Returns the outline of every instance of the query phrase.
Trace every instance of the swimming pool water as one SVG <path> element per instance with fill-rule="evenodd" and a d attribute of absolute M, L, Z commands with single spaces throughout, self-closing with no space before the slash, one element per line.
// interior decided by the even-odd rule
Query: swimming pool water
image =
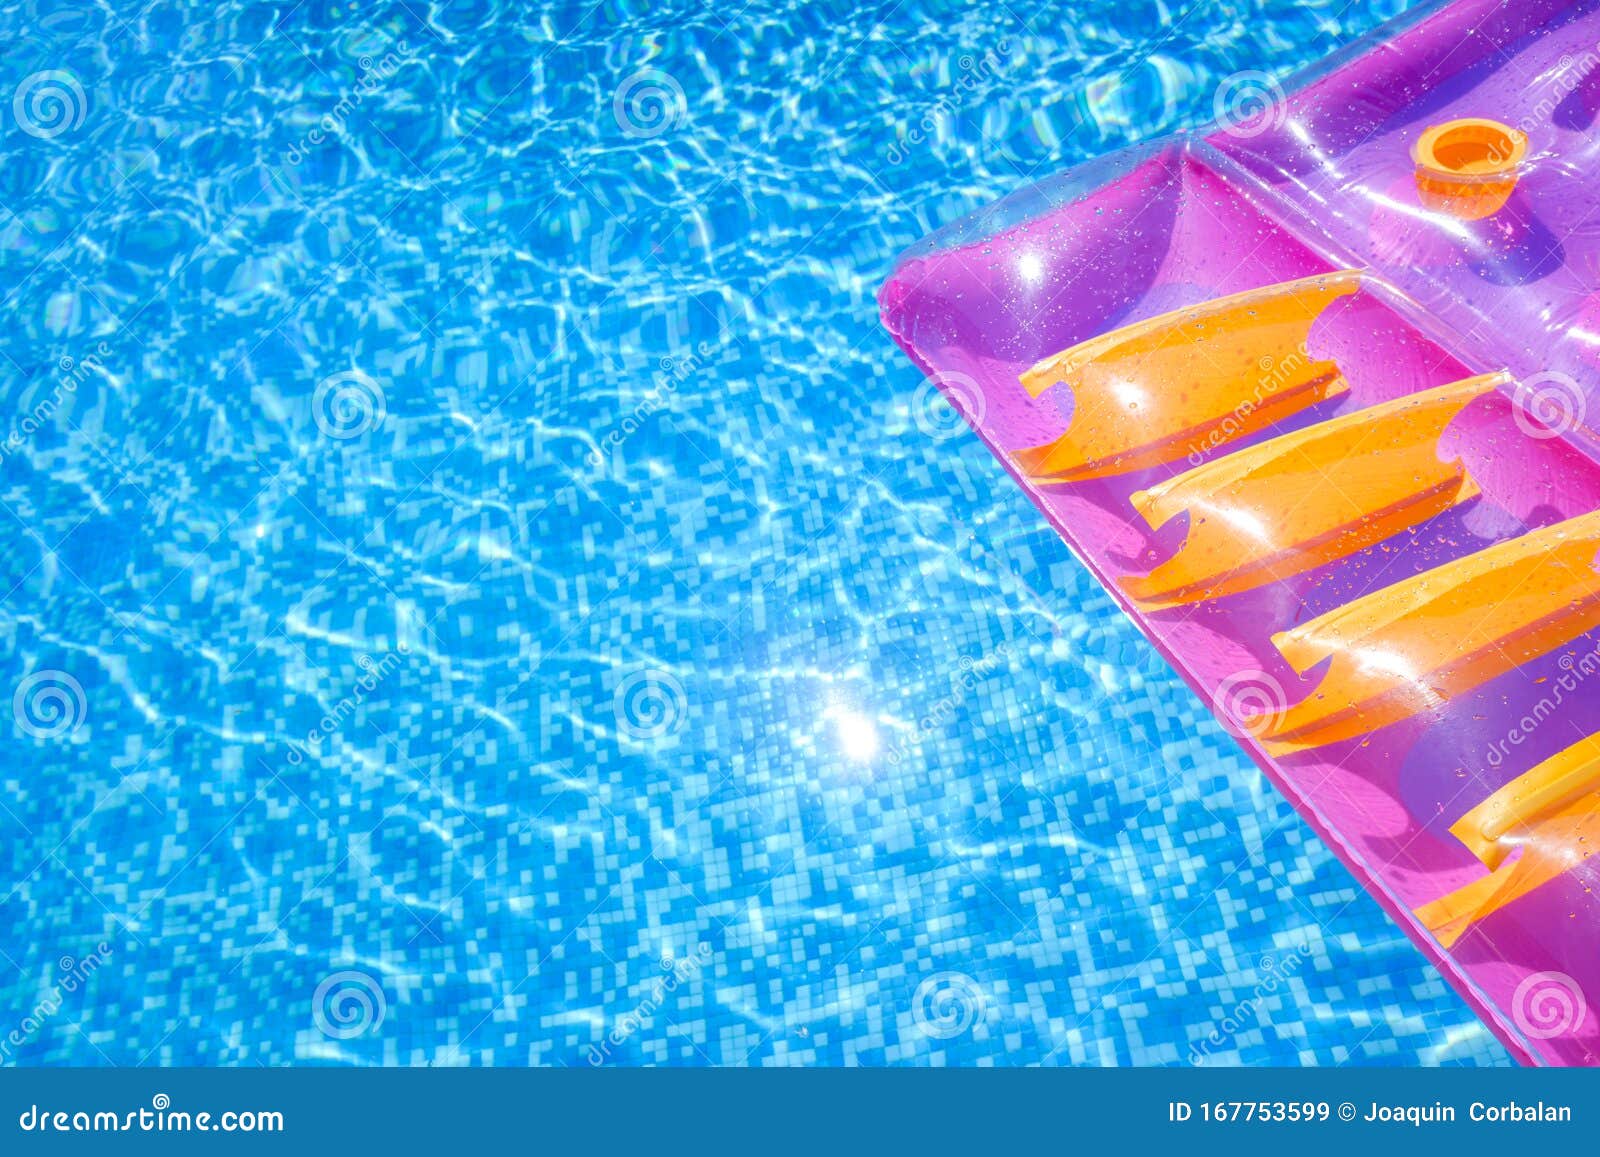
<path fill-rule="evenodd" d="M 924 4 L 165 4 L 1 6 L 0 283 L 3 287 L 0 688 L 12 700 L 4 767 L 0 1062 L 26 1064 L 866 1064 L 1507 1063 L 1504 1051 L 1366 897 L 1095 585 L 878 326 L 873 293 L 897 253 L 934 227 L 1081 158 L 1209 116 L 1219 83 L 1246 69 L 1279 74 L 1334 50 L 1404 4 L 1088 3 L 1052 10 Z"/>

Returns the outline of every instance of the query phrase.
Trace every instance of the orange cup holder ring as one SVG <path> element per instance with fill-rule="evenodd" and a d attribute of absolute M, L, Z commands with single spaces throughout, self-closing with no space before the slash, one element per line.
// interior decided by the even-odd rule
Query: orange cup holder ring
<path fill-rule="evenodd" d="M 1429 127 L 1413 145 L 1412 156 L 1416 164 L 1415 179 L 1422 204 L 1430 209 L 1447 213 L 1463 220 L 1479 220 L 1493 215 L 1503 207 L 1516 187 L 1520 166 L 1528 150 L 1528 137 L 1524 132 L 1495 120 L 1468 117 Z"/>

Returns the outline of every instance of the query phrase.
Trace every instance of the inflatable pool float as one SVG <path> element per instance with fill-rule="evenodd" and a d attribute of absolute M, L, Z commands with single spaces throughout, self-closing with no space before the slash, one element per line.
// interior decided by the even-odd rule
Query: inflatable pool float
<path fill-rule="evenodd" d="M 902 256 L 879 296 L 886 328 L 958 409 L 1037 507 L 1286 796 L 1521 1060 L 1579 1066 L 1600 1059 L 1600 634 L 1600 2 L 1458 0 L 1424 6 L 1279 89 L 1266 109 L 1096 160 L 941 230 Z"/>

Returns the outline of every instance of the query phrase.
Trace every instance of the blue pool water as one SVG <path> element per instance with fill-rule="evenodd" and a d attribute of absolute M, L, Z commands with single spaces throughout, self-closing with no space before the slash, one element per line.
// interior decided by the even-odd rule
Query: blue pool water
<path fill-rule="evenodd" d="M 1505 1054 L 1175 679 L 879 329 L 873 295 L 896 253 L 933 228 L 1078 159 L 1209 116 L 1219 81 L 1243 68 L 1282 73 L 1335 49 L 1404 5 L 1102 2 L 1049 12 L 1002 4 L 556 5 L 439 2 L 180 5 L 70 2 L 1 7 L 0 414 L 0 690 L 10 701 L 0 806 L 0 1062 L 26 1064 L 864 1064 L 1506 1063 Z"/>

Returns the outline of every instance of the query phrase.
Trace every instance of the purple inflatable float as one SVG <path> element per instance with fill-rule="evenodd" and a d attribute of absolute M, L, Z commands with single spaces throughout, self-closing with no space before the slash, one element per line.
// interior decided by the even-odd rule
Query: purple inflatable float
<path fill-rule="evenodd" d="M 1600 864 L 1600 440 L 1600 3 L 1463 0 L 1424 7 L 1286 86 L 1252 74 L 1230 79 L 1218 124 L 1087 164 L 940 231 L 903 256 L 879 296 L 885 326 L 960 411 L 1043 514 L 1310 823 L 1520 1058 L 1540 1064 L 1595 1064 L 1600 1054 Z"/>

